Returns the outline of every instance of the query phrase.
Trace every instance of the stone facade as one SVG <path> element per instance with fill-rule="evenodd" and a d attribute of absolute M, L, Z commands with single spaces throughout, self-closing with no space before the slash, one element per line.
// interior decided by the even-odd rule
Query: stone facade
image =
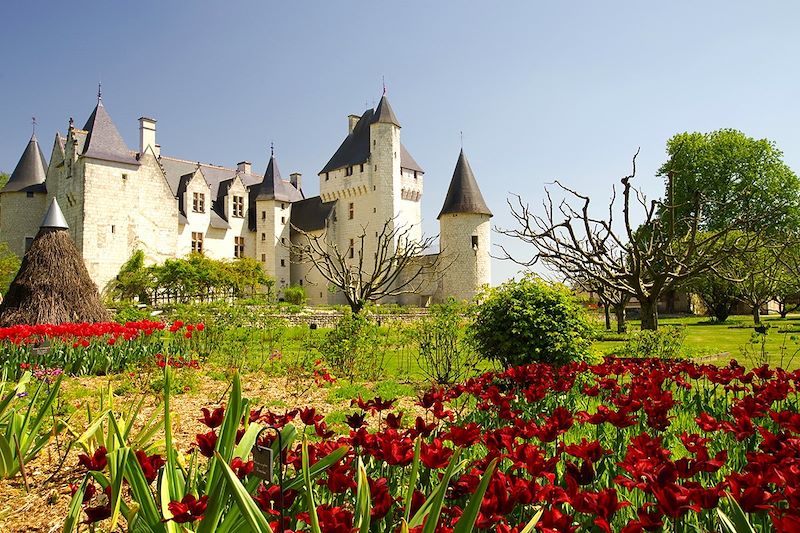
<path fill-rule="evenodd" d="M 314 268 L 289 256 L 289 244 L 300 239 L 292 206 L 304 200 L 298 173 L 283 181 L 273 156 L 264 175 L 255 174 L 246 160 L 231 168 L 193 162 L 164 155 L 156 140 L 156 120 L 144 117 L 139 119 L 139 150 L 128 149 L 100 100 L 82 130 L 70 122 L 66 138 L 57 133 L 43 180 L 36 192 L 0 191 L 0 236 L 19 256 L 25 252 L 25 239 L 33 237 L 47 205 L 53 197 L 58 200 L 75 242 L 95 283 L 103 290 L 135 250 L 142 250 L 149 264 L 199 251 L 215 259 L 253 258 L 262 264 L 266 273 L 275 279 L 278 292 L 291 285 L 303 285 L 312 304 L 339 304 L 345 301 Z M 375 239 L 370 238 L 387 222 L 408 229 L 411 240 L 421 240 L 423 172 L 400 142 L 401 128 L 384 95 L 378 108 L 348 117 L 347 139 L 319 175 L 320 195 L 317 202 L 325 212 L 311 213 L 311 234 L 322 235 L 341 250 L 346 252 L 364 232 L 366 258 L 374 256 Z M 447 271 L 426 281 L 420 293 L 384 301 L 421 305 L 450 298 L 471 299 L 481 285 L 490 283 L 489 214 L 467 211 L 440 217 L 441 247 L 451 265 Z M 424 262 L 436 261 L 436 253 L 418 258 Z M 478 239 L 478 247 L 473 249 L 473 237 Z"/>

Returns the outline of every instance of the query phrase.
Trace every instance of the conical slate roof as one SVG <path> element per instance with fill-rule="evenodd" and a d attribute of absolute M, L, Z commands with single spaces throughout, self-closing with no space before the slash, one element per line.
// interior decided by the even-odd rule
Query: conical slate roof
<path fill-rule="evenodd" d="M 462 149 L 459 156 L 439 218 L 445 214 L 462 213 L 481 214 L 493 216 L 485 202 L 471 168 Z"/>
<path fill-rule="evenodd" d="M 17 165 L 11 175 L 8 182 L 0 192 L 46 192 L 45 181 L 47 164 L 41 150 L 36 136 L 33 134 Z"/>
<path fill-rule="evenodd" d="M 379 123 L 390 123 L 400 127 L 400 125 L 388 101 L 387 97 L 383 95 L 375 111 L 375 117 L 374 122 Z"/>
<path fill-rule="evenodd" d="M 49 229 L 62 229 L 67 230 L 69 227 L 61 210 L 56 198 L 53 198 L 46 214 L 40 226 L 40 229 L 48 228 Z"/>
<path fill-rule="evenodd" d="M 138 165 L 139 163 L 127 146 L 110 116 L 103 105 L 102 100 L 98 100 L 98 103 L 83 128 L 88 133 L 84 144 L 83 155 L 93 158 L 109 161 Z"/>
<path fill-rule="evenodd" d="M 270 158 L 269 162 L 262 181 L 258 187 L 257 200 L 274 200 L 292 202 L 303 199 L 302 194 L 289 182 L 282 179 L 276 160 L 273 153 Z"/>

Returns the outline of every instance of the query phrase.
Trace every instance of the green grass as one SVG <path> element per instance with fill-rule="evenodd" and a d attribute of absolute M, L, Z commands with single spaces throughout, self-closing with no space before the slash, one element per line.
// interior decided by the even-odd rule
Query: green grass
<path fill-rule="evenodd" d="M 714 364 L 725 364 L 732 358 L 747 366 L 761 365 L 761 341 L 753 342 L 753 321 L 751 316 L 731 316 L 725 323 L 717 324 L 704 317 L 665 318 L 658 321 L 660 326 L 677 325 L 686 326 L 686 336 L 684 347 L 687 356 L 704 360 Z M 762 317 L 762 323 L 769 326 L 764 347 L 766 354 L 766 362 L 773 366 L 782 366 L 788 369 L 800 368 L 800 354 L 796 357 L 791 357 L 800 350 L 800 316 L 791 315 L 785 319 L 773 315 Z M 612 354 L 621 349 L 624 344 L 624 340 L 596 341 L 592 347 L 602 354 Z M 629 321 L 629 331 L 638 331 L 639 321 Z"/>

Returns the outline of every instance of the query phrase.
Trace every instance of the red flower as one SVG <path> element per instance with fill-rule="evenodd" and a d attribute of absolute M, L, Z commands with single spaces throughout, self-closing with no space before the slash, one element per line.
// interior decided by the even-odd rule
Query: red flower
<path fill-rule="evenodd" d="M 208 408 L 203 407 L 201 410 L 203 413 L 203 418 L 197 420 L 212 429 L 221 426 L 224 419 L 225 407 L 219 407 L 214 409 L 211 413 Z"/>
<path fill-rule="evenodd" d="M 79 464 L 84 466 L 87 470 L 94 471 L 101 471 L 107 466 L 107 449 L 104 447 L 98 447 L 90 458 L 87 454 L 80 454 L 78 458 Z"/>
<path fill-rule="evenodd" d="M 173 501 L 168 504 L 168 509 L 173 516 L 172 520 L 178 523 L 183 523 L 192 522 L 196 520 L 202 520 L 207 504 L 208 496 L 202 496 L 199 500 L 192 494 L 186 494 L 180 502 Z"/>
<path fill-rule="evenodd" d="M 245 462 L 239 457 L 235 457 L 230 464 L 231 468 L 236 474 L 239 479 L 243 479 L 252 472 L 255 463 L 251 460 Z"/>
<path fill-rule="evenodd" d="M 147 456 L 143 450 L 139 450 L 135 452 L 137 460 L 142 469 L 145 478 L 148 483 L 152 483 L 156 479 L 159 469 L 165 464 L 165 460 L 157 454 Z"/>
<path fill-rule="evenodd" d="M 453 450 L 449 448 L 444 447 L 441 439 L 435 438 L 430 445 L 423 442 L 421 446 L 420 459 L 423 464 L 427 467 L 433 469 L 445 468 L 448 464 L 450 459 L 453 454 Z"/>
<path fill-rule="evenodd" d="M 205 434 L 196 434 L 196 441 L 201 454 L 209 458 L 213 455 L 218 437 L 215 431 L 213 429 Z"/>

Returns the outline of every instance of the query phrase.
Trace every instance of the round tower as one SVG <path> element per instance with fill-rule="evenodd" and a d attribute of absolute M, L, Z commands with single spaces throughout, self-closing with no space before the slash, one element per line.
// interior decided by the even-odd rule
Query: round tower
<path fill-rule="evenodd" d="M 457 162 L 442 209 L 438 217 L 440 225 L 440 264 L 443 269 L 441 301 L 451 298 L 461 301 L 473 299 L 482 287 L 491 283 L 491 272 L 490 243 L 491 229 L 490 220 L 493 215 L 485 203 L 474 175 L 462 149 Z"/>

